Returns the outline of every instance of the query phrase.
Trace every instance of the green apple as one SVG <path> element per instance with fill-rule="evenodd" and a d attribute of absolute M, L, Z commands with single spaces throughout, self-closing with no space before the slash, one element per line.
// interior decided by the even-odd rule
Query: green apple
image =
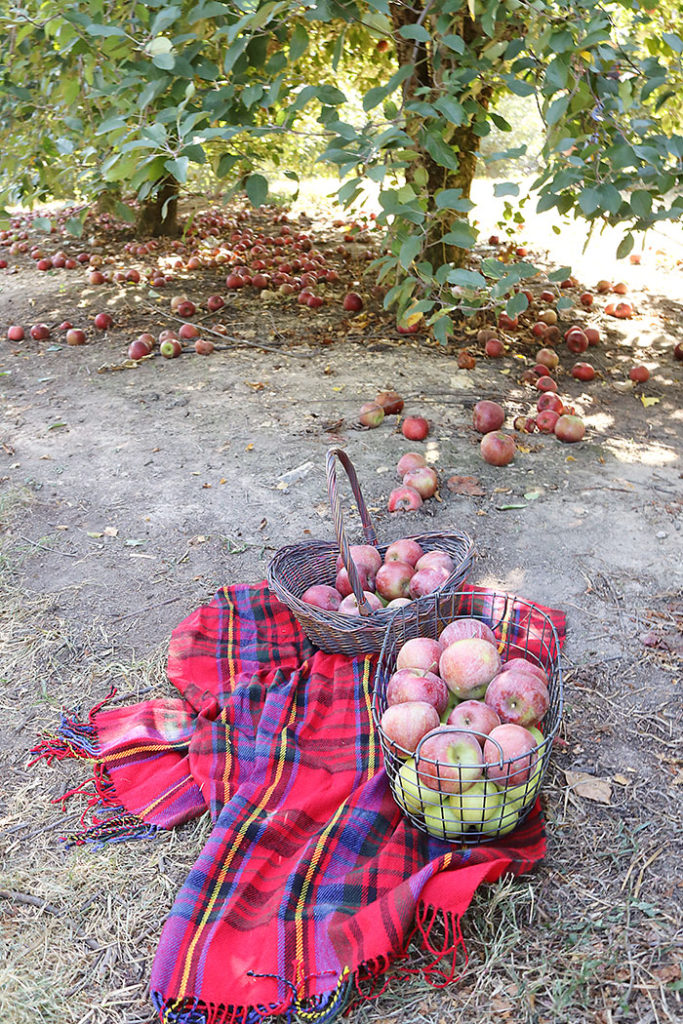
<path fill-rule="evenodd" d="M 436 838 L 451 840 L 461 838 L 468 828 L 447 800 L 438 807 L 427 808 L 424 815 L 425 825 L 429 834 Z"/>
<path fill-rule="evenodd" d="M 501 791 L 501 803 L 502 813 L 489 823 L 487 829 L 487 835 L 503 836 L 512 832 L 517 825 L 521 814 L 524 808 L 524 803 L 523 798 L 510 798 L 510 790 Z"/>
<path fill-rule="evenodd" d="M 425 808 L 438 806 L 442 803 L 443 795 L 438 791 L 427 787 L 421 776 L 417 772 L 415 758 L 411 756 L 401 767 L 397 775 L 393 790 L 396 800 L 405 812 L 416 814 L 425 814 Z"/>
<path fill-rule="evenodd" d="M 537 794 L 540 788 L 543 771 L 543 762 L 539 759 L 528 781 L 519 785 L 514 787 L 510 787 L 505 790 L 506 798 L 506 807 L 509 800 L 515 801 L 519 801 L 523 807 L 528 806 Z"/>
<path fill-rule="evenodd" d="M 453 693 L 449 689 L 449 697 L 447 706 L 441 718 L 441 724 L 448 724 L 448 718 L 455 706 L 461 703 L 460 699 Z"/>
<path fill-rule="evenodd" d="M 534 736 L 538 747 L 538 753 L 539 761 L 543 756 L 548 742 L 537 727 L 533 726 L 534 727 L 528 727 L 528 731 Z"/>
<path fill-rule="evenodd" d="M 455 793 L 451 795 L 448 801 L 455 812 L 460 818 L 465 828 L 473 826 L 480 830 L 486 828 L 490 822 L 499 819 L 503 796 L 498 786 L 490 780 L 480 780 L 461 793 Z"/>

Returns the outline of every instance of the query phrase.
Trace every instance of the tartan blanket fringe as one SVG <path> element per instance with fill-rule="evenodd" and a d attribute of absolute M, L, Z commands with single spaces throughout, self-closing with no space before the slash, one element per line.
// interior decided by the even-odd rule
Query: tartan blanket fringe
<path fill-rule="evenodd" d="M 414 928 L 407 936 L 401 949 L 387 955 L 381 955 L 360 965 L 354 972 L 346 967 L 328 993 L 311 998 L 299 998 L 296 985 L 283 978 L 247 970 L 247 976 L 272 978 L 281 982 L 289 990 L 286 997 L 277 1004 L 257 1006 L 238 1006 L 208 1003 L 195 999 L 165 999 L 161 993 L 152 991 L 152 1000 L 162 1024 L 257 1024 L 270 1015 L 281 1015 L 284 1024 L 326 1024 L 354 1007 L 377 999 L 384 994 L 392 981 L 400 981 L 419 974 L 433 988 L 442 988 L 460 979 L 467 966 L 468 956 L 458 915 L 420 900 L 417 905 Z M 430 954 L 434 959 L 409 967 L 410 947 L 415 940 L 423 953 Z"/>
<path fill-rule="evenodd" d="M 65 812 L 67 801 L 77 795 L 86 797 L 86 806 L 80 819 L 80 829 L 59 838 L 67 847 L 91 844 L 97 850 L 106 845 L 130 840 L 150 838 L 156 835 L 157 827 L 128 812 L 120 802 L 106 767 L 100 759 L 100 750 L 93 717 L 116 695 L 117 689 L 113 686 L 106 697 L 90 709 L 87 720 L 81 720 L 78 709 L 62 710 L 57 732 L 44 737 L 30 751 L 32 758 L 28 763 L 28 768 L 45 759 L 50 766 L 55 761 L 76 760 L 93 762 L 93 772 L 91 776 L 54 799 Z"/>

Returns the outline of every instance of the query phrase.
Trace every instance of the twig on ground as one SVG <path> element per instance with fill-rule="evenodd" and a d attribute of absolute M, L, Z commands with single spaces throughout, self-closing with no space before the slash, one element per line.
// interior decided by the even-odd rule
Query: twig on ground
<path fill-rule="evenodd" d="M 97 952 L 101 951 L 101 944 L 86 934 L 80 926 L 55 906 L 35 896 L 11 890 L 0 890 L 0 899 L 7 899 L 17 903 L 37 908 L 49 914 L 61 919 L 71 927 L 75 934 L 79 936 L 90 949 Z"/>
<path fill-rule="evenodd" d="M 183 595 L 178 595 L 178 596 L 148 605 L 141 609 L 137 609 L 119 616 L 111 620 L 111 624 L 115 624 L 128 618 L 143 614 L 149 611 L 175 602 L 182 599 Z"/>
<path fill-rule="evenodd" d="M 45 546 L 28 538 L 23 535 L 17 534 L 20 539 L 33 546 L 49 553 L 55 553 L 69 557 L 79 557 L 77 553 L 69 552 Z"/>

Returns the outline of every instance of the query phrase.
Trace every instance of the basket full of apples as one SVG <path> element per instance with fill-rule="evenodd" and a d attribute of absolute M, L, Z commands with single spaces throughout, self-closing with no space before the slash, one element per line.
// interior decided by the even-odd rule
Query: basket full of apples
<path fill-rule="evenodd" d="M 400 610 L 406 622 L 417 621 L 422 603 L 429 597 L 428 607 L 433 610 L 443 602 L 452 610 L 450 595 L 464 585 L 472 563 L 473 545 L 468 535 L 460 533 L 428 533 L 401 538 L 390 544 L 380 545 L 363 497 L 355 470 L 347 454 L 340 448 L 330 448 L 326 461 L 327 483 L 337 542 L 312 541 L 286 546 L 278 550 L 269 565 L 267 576 L 270 589 L 295 615 L 309 639 L 321 650 L 353 656 L 379 652 L 393 616 Z M 346 536 L 336 474 L 337 460 L 341 463 L 348 477 L 361 520 L 365 544 L 350 545 Z"/>
<path fill-rule="evenodd" d="M 510 594 L 474 588 L 450 595 L 449 604 L 424 598 L 418 617 L 406 618 L 401 609 L 395 613 L 378 660 L 373 693 L 373 718 L 383 749 L 385 765 L 395 800 L 416 827 L 436 838 L 467 844 L 496 839 L 511 832 L 532 809 L 541 786 L 562 712 L 562 684 L 559 637 L 550 616 L 537 606 Z"/>

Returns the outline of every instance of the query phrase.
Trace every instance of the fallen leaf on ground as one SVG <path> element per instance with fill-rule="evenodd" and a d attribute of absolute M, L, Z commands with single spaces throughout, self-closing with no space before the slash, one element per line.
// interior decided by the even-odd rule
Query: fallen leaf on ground
<path fill-rule="evenodd" d="M 644 407 L 646 408 L 660 402 L 660 400 L 658 397 L 648 396 L 641 396 L 641 401 Z"/>
<path fill-rule="evenodd" d="M 592 801 L 604 804 L 610 804 L 612 792 L 610 780 L 593 776 L 587 773 L 565 770 L 565 775 L 570 788 L 579 796 Z"/>
<path fill-rule="evenodd" d="M 110 537 L 116 537 L 118 534 L 118 528 L 110 526 L 105 527 L 103 532 L 105 536 Z"/>
<path fill-rule="evenodd" d="M 485 490 L 481 483 L 476 477 L 470 476 L 463 476 L 453 475 L 447 481 L 447 487 L 452 493 L 464 495 L 480 496 L 485 494 Z"/>

